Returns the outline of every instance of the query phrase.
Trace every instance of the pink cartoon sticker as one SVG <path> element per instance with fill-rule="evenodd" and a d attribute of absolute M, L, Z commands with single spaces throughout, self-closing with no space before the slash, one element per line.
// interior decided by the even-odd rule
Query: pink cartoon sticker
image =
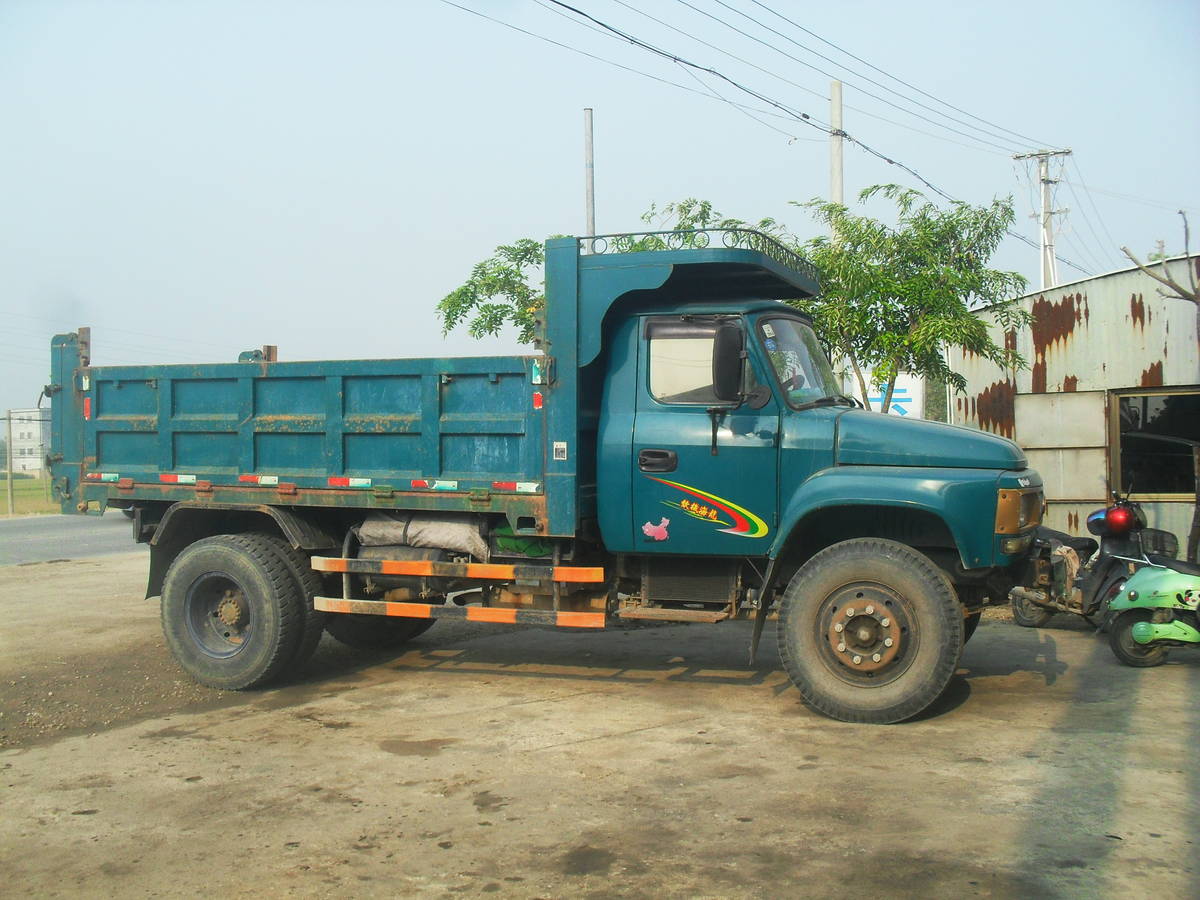
<path fill-rule="evenodd" d="M 668 529 L 669 519 L 664 516 L 657 525 L 647 522 L 643 524 L 642 530 L 648 539 L 655 541 L 665 541 L 669 539 Z"/>

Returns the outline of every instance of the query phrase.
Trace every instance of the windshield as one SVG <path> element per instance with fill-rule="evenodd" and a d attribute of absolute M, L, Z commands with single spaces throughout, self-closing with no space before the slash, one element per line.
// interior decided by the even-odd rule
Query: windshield
<path fill-rule="evenodd" d="M 787 318 L 773 318 L 759 322 L 759 330 L 763 345 L 779 383 L 789 404 L 795 407 L 830 398 L 840 398 L 842 389 L 815 334 L 808 325 L 798 320 Z"/>

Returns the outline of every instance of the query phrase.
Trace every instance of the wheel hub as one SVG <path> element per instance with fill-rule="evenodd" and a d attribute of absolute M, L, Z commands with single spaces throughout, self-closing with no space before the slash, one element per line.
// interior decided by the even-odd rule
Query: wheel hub
<path fill-rule="evenodd" d="M 873 672 L 884 668 L 894 661 L 902 650 L 902 630 L 892 611 L 882 603 L 866 599 L 860 591 L 854 601 L 834 610 L 827 631 L 827 639 L 839 663 L 857 672 Z"/>
<path fill-rule="evenodd" d="M 214 615 L 222 624 L 231 628 L 239 628 L 246 624 L 248 617 L 245 601 L 240 592 L 230 589 L 225 591 L 217 605 Z"/>

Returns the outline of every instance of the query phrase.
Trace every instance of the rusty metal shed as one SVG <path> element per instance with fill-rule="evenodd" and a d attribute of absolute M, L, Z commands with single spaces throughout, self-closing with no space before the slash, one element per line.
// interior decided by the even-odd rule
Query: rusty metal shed
<path fill-rule="evenodd" d="M 967 379 L 967 393 L 950 399 L 950 422 L 985 429 L 1017 440 L 1046 481 L 1049 527 L 1082 534 L 1087 513 L 1105 504 L 1113 489 L 1128 490 L 1142 503 L 1152 526 L 1175 533 L 1183 553 L 1196 501 L 1190 461 L 1195 447 L 1200 445 L 1200 353 L 1197 346 L 1196 303 L 1160 296 L 1158 283 L 1134 267 L 1028 294 L 1017 301 L 1034 316 L 1032 327 L 1005 334 L 992 322 L 994 340 L 1017 348 L 1030 366 L 1013 374 L 978 356 L 952 350 L 949 365 Z M 1200 255 L 1156 262 L 1182 285 L 1193 275 L 1200 281 Z"/>

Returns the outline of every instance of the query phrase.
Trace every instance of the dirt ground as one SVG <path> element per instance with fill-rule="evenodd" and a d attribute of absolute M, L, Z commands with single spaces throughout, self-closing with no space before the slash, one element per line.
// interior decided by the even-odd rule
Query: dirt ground
<path fill-rule="evenodd" d="M 1200 896 L 1200 769 L 1193 750 L 1200 741 L 1200 654 L 1181 652 L 1159 670 L 1124 669 L 1083 623 L 1059 616 L 1044 630 L 1021 629 L 997 616 L 986 619 L 964 653 L 959 674 L 942 703 L 918 721 L 891 727 L 845 726 L 808 713 L 780 670 L 772 646 L 754 670 L 745 667 L 748 625 L 672 626 L 591 633 L 442 622 L 400 654 L 363 656 L 326 639 L 308 668 L 282 687 L 233 695 L 200 688 L 180 674 L 162 646 L 155 601 L 142 600 L 145 555 L 0 567 L 0 865 L 6 894 L 26 896 L 230 896 L 856 897 Z"/>

